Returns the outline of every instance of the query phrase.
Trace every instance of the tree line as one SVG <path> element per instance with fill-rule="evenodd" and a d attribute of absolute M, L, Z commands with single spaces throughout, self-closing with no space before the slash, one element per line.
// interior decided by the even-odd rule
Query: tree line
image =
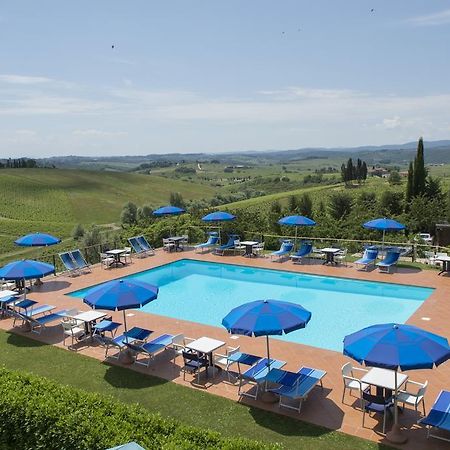
<path fill-rule="evenodd" d="M 358 158 L 356 165 L 353 162 L 352 158 L 349 158 L 346 165 L 344 162 L 341 167 L 341 176 L 342 180 L 347 184 L 355 180 L 359 183 L 367 179 L 367 175 L 368 171 L 366 162 Z"/>
<path fill-rule="evenodd" d="M 0 168 L 34 168 L 38 167 L 37 161 L 33 159 L 26 158 L 22 158 L 14 159 L 9 158 L 0 162 Z"/>

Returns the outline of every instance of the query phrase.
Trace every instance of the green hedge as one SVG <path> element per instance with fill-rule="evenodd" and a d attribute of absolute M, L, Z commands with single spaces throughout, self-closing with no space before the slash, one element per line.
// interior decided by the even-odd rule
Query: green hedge
<path fill-rule="evenodd" d="M 225 449 L 230 450 L 245 449 L 254 450 L 273 448 L 264 444 L 240 438 L 225 438 L 219 433 L 183 425 L 174 420 L 165 419 L 156 414 L 150 413 L 138 405 L 128 405 L 115 401 L 108 397 L 57 384 L 45 378 L 0 368 L 0 447 L 20 450 L 37 449 L 74 450 L 80 449 L 93 450 L 102 450 L 134 440 L 147 449 Z M 173 399 L 173 407 L 176 408 L 176 399 Z"/>

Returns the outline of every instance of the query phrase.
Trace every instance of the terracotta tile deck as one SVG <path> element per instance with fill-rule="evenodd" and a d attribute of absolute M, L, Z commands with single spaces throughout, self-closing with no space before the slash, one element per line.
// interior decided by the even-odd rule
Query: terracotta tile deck
<path fill-rule="evenodd" d="M 168 254 L 159 250 L 155 256 L 140 259 L 134 258 L 132 264 L 126 267 L 108 270 L 95 267 L 92 273 L 73 278 L 64 276 L 48 277 L 42 287 L 35 287 L 30 295 L 35 300 L 63 307 L 74 307 L 84 310 L 90 309 L 78 299 L 65 296 L 66 293 L 108 280 L 154 267 L 179 259 L 186 258 L 317 274 L 431 287 L 437 289 L 413 315 L 408 322 L 439 334 L 450 339 L 450 277 L 437 275 L 436 271 L 426 271 L 399 269 L 395 274 L 381 274 L 376 271 L 367 273 L 358 271 L 353 267 L 330 267 L 317 264 L 294 265 L 290 262 L 272 263 L 268 258 L 248 259 L 238 256 L 221 257 L 209 254 L 198 255 L 191 251 Z M 341 366 L 349 360 L 340 353 L 277 340 L 271 340 L 271 353 L 279 359 L 288 361 L 286 368 L 294 370 L 303 365 L 324 369 L 328 372 L 324 382 L 324 391 L 316 387 L 304 403 L 300 415 L 279 410 L 277 405 L 242 400 L 263 408 L 300 418 L 302 420 L 379 442 L 383 442 L 380 418 L 368 418 L 362 429 L 362 414 L 354 398 L 347 395 L 343 405 L 341 401 L 342 389 Z M 135 315 L 127 319 L 130 326 L 137 325 L 154 330 L 154 337 L 163 332 L 180 333 L 193 337 L 208 336 L 220 339 L 231 345 L 238 343 L 245 352 L 265 355 L 265 340 L 240 336 L 237 340 L 232 340 L 223 328 L 210 326 L 133 311 Z M 448 449 L 450 444 L 433 439 L 427 440 L 425 429 L 415 424 L 419 416 L 407 407 L 403 414 L 399 414 L 400 422 L 410 440 L 402 448 L 415 449 Z M 413 371 L 408 373 L 411 378 L 418 381 L 430 380 L 426 400 L 427 411 L 441 389 L 450 389 L 450 362 L 433 370 Z M 151 364 L 150 369 L 133 366 L 129 369 L 152 374 L 190 387 L 192 378 L 188 374 L 184 383 L 178 369 L 168 361 L 170 357 L 162 353 Z M 28 335 L 33 338 L 62 347 L 62 331 L 58 324 L 39 335 L 22 331 L 17 327 L 12 330 L 12 320 L 7 319 L 0 321 L 1 328 Z M 208 392 L 238 401 L 237 387 L 223 382 L 218 377 L 204 386 Z M 94 346 L 78 347 L 80 352 L 103 361 L 104 349 Z M 114 318 L 122 323 L 122 313 L 113 313 Z M 430 321 L 423 321 L 421 317 L 429 317 Z M 388 420 L 387 429 L 391 426 Z"/>

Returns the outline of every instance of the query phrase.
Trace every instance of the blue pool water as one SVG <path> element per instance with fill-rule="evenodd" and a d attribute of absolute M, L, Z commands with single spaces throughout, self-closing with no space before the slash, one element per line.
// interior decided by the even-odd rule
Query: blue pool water
<path fill-rule="evenodd" d="M 342 352 L 342 341 L 345 335 L 372 324 L 390 322 L 404 323 L 433 291 L 433 289 L 387 283 L 369 282 L 357 280 L 311 275 L 300 273 L 254 268 L 243 266 L 187 260 L 181 260 L 157 268 L 131 275 L 127 278 L 137 278 L 160 287 L 158 299 L 144 306 L 141 310 L 150 313 L 220 327 L 222 318 L 234 307 L 253 300 L 271 298 L 298 303 L 312 312 L 312 318 L 306 328 L 277 338 L 284 340 Z M 77 297 L 83 297 L 88 288 L 68 294 Z"/>

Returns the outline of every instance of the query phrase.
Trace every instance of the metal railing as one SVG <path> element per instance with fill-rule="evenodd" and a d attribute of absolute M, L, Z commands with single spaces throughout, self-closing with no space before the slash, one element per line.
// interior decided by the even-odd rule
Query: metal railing
<path fill-rule="evenodd" d="M 314 246 L 319 247 L 334 245 L 341 248 L 345 248 L 351 253 L 361 253 L 364 248 L 369 245 L 383 246 L 382 241 L 367 239 L 345 239 L 325 237 L 297 236 L 296 241 L 298 245 L 302 241 L 308 241 L 312 242 Z M 114 240 L 102 242 L 91 246 L 86 247 L 78 246 L 75 240 L 71 250 L 79 249 L 88 263 L 92 265 L 100 262 L 100 254 L 108 250 L 128 246 L 128 242 L 117 236 Z M 447 252 L 448 248 L 440 246 L 432 246 L 415 242 L 401 242 L 385 241 L 384 246 L 389 247 L 406 248 L 411 250 L 406 254 L 402 254 L 402 259 L 410 258 L 413 263 L 419 258 L 424 257 L 426 251 L 439 252 L 437 251 Z M 294 240 L 295 236 L 289 235 L 275 234 L 253 231 L 244 231 L 241 235 L 241 239 L 254 239 L 265 243 L 266 250 L 275 250 L 279 248 L 280 241 L 284 239 Z M 58 254 L 65 251 L 49 253 L 45 250 L 43 254 L 38 257 L 39 260 L 53 264 L 57 272 L 62 272 L 66 270 Z M 201 229 L 205 231 L 221 227 L 205 225 L 203 226 L 187 226 L 185 230 L 195 229 Z M 145 237 L 149 240 L 150 244 L 157 248 L 162 244 L 157 242 L 153 242 L 147 234 Z M 196 233 L 187 233 L 190 237 L 189 242 L 193 243 L 192 239 Z"/>

